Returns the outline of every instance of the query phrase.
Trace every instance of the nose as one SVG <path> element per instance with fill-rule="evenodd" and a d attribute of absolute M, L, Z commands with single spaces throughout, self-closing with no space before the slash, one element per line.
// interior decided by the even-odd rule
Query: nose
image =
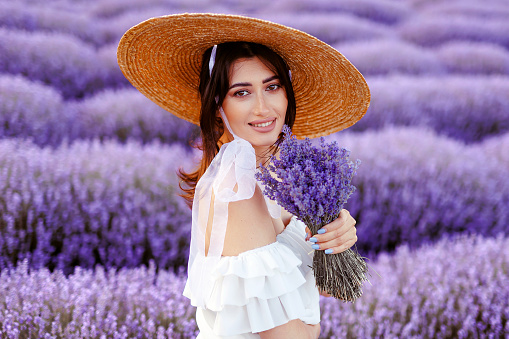
<path fill-rule="evenodd" d="M 270 112 L 269 111 L 267 104 L 266 99 L 263 94 L 259 94 L 257 97 L 255 104 L 254 111 L 255 114 L 258 115 L 265 115 Z"/>

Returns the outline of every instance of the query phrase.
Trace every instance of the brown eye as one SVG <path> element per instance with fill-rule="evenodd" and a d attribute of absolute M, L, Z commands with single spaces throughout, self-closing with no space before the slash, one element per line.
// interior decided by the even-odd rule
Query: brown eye
<path fill-rule="evenodd" d="M 267 89 L 267 90 L 272 91 L 276 90 L 282 87 L 280 86 L 282 85 L 276 84 L 272 84 L 268 86 Z"/>
<path fill-rule="evenodd" d="M 241 90 L 236 92 L 235 91 L 234 96 L 241 97 L 248 95 L 250 93 L 246 90 Z"/>

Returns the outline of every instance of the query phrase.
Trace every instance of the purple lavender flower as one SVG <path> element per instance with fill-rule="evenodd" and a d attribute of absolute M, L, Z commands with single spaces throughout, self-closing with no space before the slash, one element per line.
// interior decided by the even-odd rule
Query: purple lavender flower
<path fill-rule="evenodd" d="M 136 267 L 152 259 L 162 268 L 183 266 L 187 261 L 190 227 L 190 211 L 183 200 L 177 196 L 178 184 L 175 172 L 179 166 L 191 167 L 193 155 L 183 147 L 176 145 L 169 146 L 158 143 L 143 145 L 131 140 L 122 145 L 112 141 L 78 141 L 55 149 L 47 148 L 42 149 L 26 140 L 18 139 L 0 139 L 0 226 L 0 270 L 14 265 L 27 257 L 31 268 L 45 267 L 62 269 L 66 274 L 73 271 L 75 266 L 91 268 L 98 264 L 108 267 Z"/>
<path fill-rule="evenodd" d="M 151 101 L 136 90 L 131 88 L 114 90 L 109 89 L 78 102 L 69 104 L 68 109 L 76 114 L 74 127 L 80 130 L 75 139 L 91 139 L 98 138 L 102 140 L 109 139 L 117 140 L 123 143 L 131 139 L 147 144 L 156 140 L 169 144 L 177 142 L 189 147 L 191 140 L 199 134 L 199 130 L 192 124 L 174 116 Z"/>
<path fill-rule="evenodd" d="M 152 261 L 146 266 L 130 269 L 115 270 L 98 265 L 93 269 L 85 269 L 78 267 L 73 274 L 66 276 L 58 269 L 51 272 L 46 268 L 30 269 L 26 259 L 16 268 L 2 271 L 0 275 L 0 332 L 4 338 L 107 338 L 196 338 L 197 328 L 194 316 L 194 309 L 182 294 L 186 278 L 182 270 L 175 274 L 171 271 L 157 269 L 157 265 Z"/>
<path fill-rule="evenodd" d="M 488 19 L 478 18 L 465 15 L 448 15 L 426 14 L 416 14 L 411 20 L 407 20 L 397 27 L 399 34 L 403 39 L 414 42 L 423 46 L 438 46 L 446 42 L 456 40 L 486 42 L 497 44 L 505 47 L 509 46 L 509 35 L 504 33 L 509 30 L 509 23 L 505 17 Z"/>
<path fill-rule="evenodd" d="M 64 136 L 69 132 L 71 125 L 72 117 L 65 108 L 66 106 L 60 93 L 50 86 L 46 86 L 38 82 L 31 81 L 19 75 L 0 74 L 0 138 L 8 138 L 12 137 L 25 138 L 30 138 L 35 143 L 41 146 L 55 146 L 60 144 Z"/>
<path fill-rule="evenodd" d="M 507 268 L 509 264 L 509 238 L 501 235 L 495 238 L 487 238 L 476 235 L 468 236 L 445 237 L 434 245 L 425 245 L 413 251 L 406 246 L 400 246 L 394 254 L 384 254 L 370 265 L 376 273 L 365 287 L 363 297 L 354 304 L 339 303 L 333 298 L 321 298 L 321 337 L 326 338 L 504 338 L 509 331 L 509 318 L 507 317 L 509 308 L 509 275 Z"/>
<path fill-rule="evenodd" d="M 276 2 L 272 2 L 272 11 L 276 11 L 310 13 L 327 13 L 340 14 L 347 13 L 358 17 L 385 24 L 394 24 L 404 19 L 411 14 L 411 7 L 406 3 L 387 0 L 344 0 L 340 1 L 330 0 L 316 0 L 311 2 L 306 0 L 281 0 Z"/>
<path fill-rule="evenodd" d="M 509 132 L 509 121 L 508 117 L 509 107 L 509 78 L 501 75 L 479 76 L 460 75 L 419 77 L 400 75 L 394 75 L 385 77 L 374 77 L 367 79 L 372 94 L 370 107 L 364 118 L 350 128 L 349 131 L 364 131 L 370 129 L 380 129 L 391 125 L 408 126 L 428 126 L 440 134 L 470 143 L 480 141 L 489 137 Z"/>
<path fill-rule="evenodd" d="M 353 156 L 362 158 L 363 164 L 352 181 L 358 190 L 348 201 L 348 210 L 357 221 L 358 249 L 368 256 L 385 251 L 393 251 L 400 244 L 405 243 L 413 247 L 429 242 L 435 242 L 445 235 L 465 232 L 491 236 L 509 233 L 509 182 L 506 177 L 509 166 L 509 133 L 488 139 L 480 143 L 468 145 L 456 140 L 440 136 L 428 129 L 401 127 L 388 127 L 378 131 L 371 130 L 361 133 L 346 131 L 328 136 L 326 140 L 335 141 L 351 150 Z"/>
<path fill-rule="evenodd" d="M 309 138 L 299 142 L 291 133 L 291 129 L 285 124 L 283 131 L 285 137 L 279 148 L 279 158 L 272 156 L 267 167 L 261 166 L 261 171 L 255 175 L 264 185 L 264 194 L 295 215 L 307 225 L 314 235 L 320 228 L 336 219 L 347 200 L 355 190 L 351 181 L 360 163 L 359 159 L 354 163 L 349 160 L 349 151 L 344 148 L 339 148 L 335 142 L 327 144 L 321 137 L 319 147 L 313 145 Z M 361 283 L 366 280 L 367 266 L 361 257 L 351 249 L 341 253 L 332 255 L 325 255 L 323 251 L 315 251 L 313 266 L 317 286 L 337 298 L 346 301 L 353 301 L 362 294 Z"/>
<path fill-rule="evenodd" d="M 96 51 L 94 47 L 73 36 L 60 33 L 27 32 L 0 28 L 0 73 L 22 74 L 31 80 L 37 80 L 50 85 L 60 90 L 64 98 L 79 98 L 104 88 L 104 77 L 105 69 L 103 65 L 97 62 Z"/>
<path fill-rule="evenodd" d="M 509 51 L 502 46 L 491 43 L 454 41 L 444 44 L 437 49 L 436 54 L 439 59 L 444 63 L 450 73 L 477 74 L 509 74 Z"/>
<path fill-rule="evenodd" d="M 387 38 L 395 34 L 385 25 L 348 14 L 323 12 L 319 13 L 313 13 L 301 12 L 288 14 L 284 12 L 274 11 L 269 14 L 265 13 L 261 14 L 260 18 L 272 21 L 292 27 L 306 32 L 330 44 L 356 40 L 368 40 L 380 38 Z"/>
<path fill-rule="evenodd" d="M 438 57 L 432 50 L 407 42 L 395 39 L 376 39 L 378 40 L 360 41 L 356 41 L 338 45 L 334 47 L 351 61 L 359 70 L 365 76 L 371 76 L 395 73 L 400 73 L 417 75 L 428 74 L 442 74 L 446 73 L 446 68 Z"/>
<path fill-rule="evenodd" d="M 446 238 L 431 246 L 427 245 L 414 251 L 405 246 L 399 247 L 395 253 L 382 255 L 370 265 L 377 273 L 365 287 L 363 296 L 355 304 L 341 303 L 331 298 L 321 298 L 321 338 L 408 338 L 412 337 L 443 338 L 502 338 L 509 330 L 509 291 L 508 287 L 509 238 L 505 236 L 490 238 L 478 236 Z M 137 268 L 108 269 L 98 265 L 93 269 L 77 268 L 73 274 L 67 276 L 57 269 L 51 272 L 46 268 L 32 269 L 26 260 L 15 268 L 2 270 L 0 275 L 0 333 L 6 338 L 61 338 L 80 339 L 88 336 L 114 338 L 195 338 L 197 334 L 194 309 L 182 294 L 186 278 L 185 274 L 157 268 L 154 262 Z"/>

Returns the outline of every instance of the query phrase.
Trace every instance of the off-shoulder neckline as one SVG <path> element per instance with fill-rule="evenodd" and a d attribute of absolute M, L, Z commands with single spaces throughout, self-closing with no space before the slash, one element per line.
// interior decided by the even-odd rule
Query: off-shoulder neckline
<path fill-rule="evenodd" d="M 285 233 L 290 226 L 290 225 L 295 224 L 296 220 L 297 220 L 296 216 L 292 216 L 289 223 L 288 224 L 280 233 L 276 235 L 276 241 L 268 244 L 242 252 L 237 255 L 233 256 L 221 256 L 221 258 L 233 258 L 245 256 L 251 254 L 274 247 L 280 243 L 277 239 Z"/>

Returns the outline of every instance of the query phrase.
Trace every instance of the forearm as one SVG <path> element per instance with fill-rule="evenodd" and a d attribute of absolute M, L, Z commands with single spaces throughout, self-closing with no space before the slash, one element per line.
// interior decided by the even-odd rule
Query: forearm
<path fill-rule="evenodd" d="M 303 322 L 299 319 L 295 319 L 285 324 L 281 325 L 269 330 L 258 333 L 262 339 L 300 339 L 315 339 L 319 337 L 320 331 L 320 324 L 312 325 L 308 325 Z"/>

